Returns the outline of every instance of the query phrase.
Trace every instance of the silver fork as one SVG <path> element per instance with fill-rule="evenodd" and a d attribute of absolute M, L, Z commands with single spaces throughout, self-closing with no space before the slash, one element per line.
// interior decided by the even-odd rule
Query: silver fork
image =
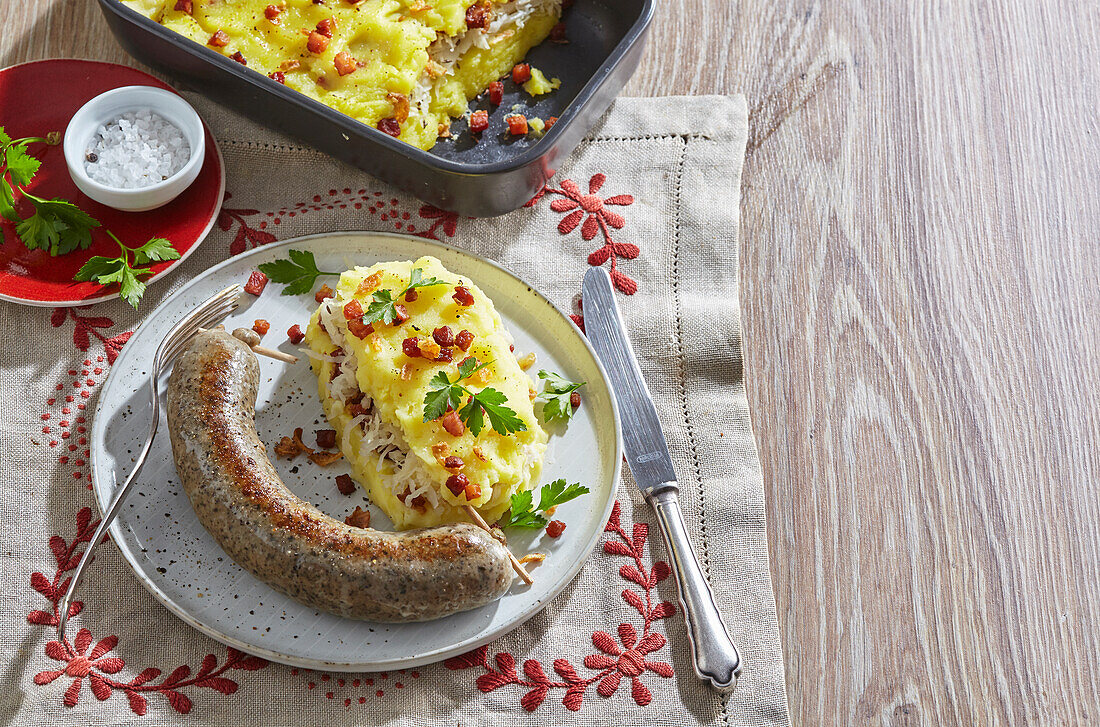
<path fill-rule="evenodd" d="M 137 458 L 133 469 L 125 481 L 116 491 L 84 553 L 73 575 L 69 586 L 59 606 L 58 640 L 63 641 L 71 603 L 82 576 L 95 551 L 120 509 L 132 485 L 137 479 L 150 451 L 158 428 L 160 403 L 159 380 L 163 370 L 174 362 L 185 346 L 200 329 L 210 327 L 223 319 L 237 307 L 241 293 L 241 285 L 234 284 L 211 297 L 178 322 L 163 339 L 155 355 L 151 371 L 150 386 L 152 411 L 150 429 L 144 445 Z"/>

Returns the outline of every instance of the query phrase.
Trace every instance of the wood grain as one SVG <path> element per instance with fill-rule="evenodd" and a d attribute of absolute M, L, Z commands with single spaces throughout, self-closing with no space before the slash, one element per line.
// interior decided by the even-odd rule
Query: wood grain
<path fill-rule="evenodd" d="M 743 195 L 742 295 L 747 382 L 767 488 L 772 562 L 794 724 L 1087 724 L 1100 713 L 1100 427 L 1100 172 L 1100 5 L 1065 0 L 952 3 L 935 0 L 815 2 L 811 0 L 665 0 L 660 3 L 649 49 L 626 93 L 648 95 L 745 92 L 752 110 Z M 74 56 L 126 62 L 91 1 L 21 0 L 0 3 L 0 66 L 43 57 Z"/>

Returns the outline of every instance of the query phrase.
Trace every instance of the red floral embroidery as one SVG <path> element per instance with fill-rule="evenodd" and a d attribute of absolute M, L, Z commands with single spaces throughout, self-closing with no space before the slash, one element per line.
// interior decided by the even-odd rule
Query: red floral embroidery
<path fill-rule="evenodd" d="M 623 216 L 609 209 L 608 206 L 628 206 L 634 203 L 633 195 L 623 194 L 602 198 L 596 194 L 606 182 L 606 175 L 597 172 L 589 181 L 588 194 L 583 193 L 576 183 L 568 179 L 563 181 L 560 189 L 546 186 L 524 206 L 532 207 L 546 194 L 561 195 L 549 205 L 554 212 L 569 212 L 558 223 L 559 234 L 568 235 L 580 225 L 583 240 L 587 241 L 602 233 L 604 245 L 589 255 L 588 261 L 591 266 L 599 266 L 610 260 L 611 264 L 610 274 L 615 287 L 627 295 L 632 295 L 638 291 L 637 282 L 618 270 L 618 258 L 635 259 L 641 253 L 637 245 L 613 241 L 609 228 L 620 229 L 626 224 Z"/>
<path fill-rule="evenodd" d="M 122 348 L 132 335 L 133 331 L 128 331 L 109 338 L 104 335 L 97 330 L 107 328 L 115 324 L 110 318 L 79 315 L 77 311 L 87 310 L 90 306 L 85 306 L 77 308 L 55 308 L 51 315 L 51 323 L 53 327 L 60 327 L 71 317 L 75 323 L 73 335 L 73 343 L 76 348 L 86 352 L 90 345 L 90 334 L 100 340 L 104 347 L 108 362 L 113 364 Z"/>
<path fill-rule="evenodd" d="M 420 218 L 435 220 L 428 229 L 417 233 L 419 236 L 437 240 L 436 230 L 441 227 L 445 235 L 452 238 L 456 233 L 459 214 L 442 210 L 431 205 L 424 205 L 419 210 Z"/>
<path fill-rule="evenodd" d="M 244 218 L 260 214 L 259 210 L 253 209 L 231 209 L 223 206 L 217 220 L 218 227 L 224 231 L 229 231 L 235 223 L 238 227 L 234 240 L 230 245 L 230 254 L 235 255 L 245 251 L 249 247 L 255 247 L 272 242 L 277 239 L 274 235 L 262 229 L 250 227 Z M 227 191 L 223 201 L 228 201 L 233 195 Z"/>
<path fill-rule="evenodd" d="M 652 603 L 656 586 L 670 575 L 670 567 L 663 561 L 658 561 L 647 572 L 643 558 L 649 527 L 643 523 L 635 523 L 629 536 L 620 522 L 620 505 L 616 503 L 605 530 L 619 537 L 604 543 L 604 553 L 630 558 L 633 562 L 622 565 L 619 572 L 624 579 L 641 586 L 642 592 L 629 587 L 622 591 L 623 599 L 640 613 L 643 625 L 641 637 L 633 625 L 624 622 L 618 626 L 619 641 L 603 630 L 594 632 L 591 638 L 599 653 L 585 657 L 584 666 L 598 673 L 582 678 L 567 658 L 553 661 L 553 670 L 562 680 L 551 680 L 540 662 L 532 659 L 524 662 L 522 679 L 517 673 L 515 658 L 508 652 L 497 653 L 490 665 L 487 646 L 445 661 L 444 666 L 455 671 L 479 666 L 485 671 L 474 681 L 480 691 L 488 693 L 510 684 L 530 689 L 519 702 L 526 711 L 534 711 L 543 703 L 551 689 L 566 689 L 561 704 L 574 712 L 581 708 L 584 695 L 591 684 L 598 683 L 596 693 L 607 699 L 615 694 L 624 676 L 631 680 L 631 695 L 638 705 L 647 706 L 653 695 L 640 678 L 648 671 L 668 679 L 674 675 L 673 667 L 667 663 L 645 658 L 666 644 L 665 636 L 651 630 L 652 624 L 675 614 L 675 607 L 669 602 Z"/>
<path fill-rule="evenodd" d="M 146 668 L 127 683 L 110 677 L 126 667 L 123 658 L 109 655 L 118 643 L 118 636 L 111 635 L 99 640 L 88 652 L 94 638 L 88 629 L 81 628 L 71 643 L 67 640 L 50 640 L 45 647 L 45 654 L 51 659 L 64 663 L 64 668 L 41 671 L 34 676 L 35 685 L 45 686 L 64 676 L 73 678 L 62 700 L 70 708 L 77 704 L 86 678 L 94 696 L 101 701 L 108 700 L 116 690 L 126 693 L 132 711 L 139 715 L 145 715 L 147 707 L 146 693 L 162 693 L 176 711 L 185 714 L 192 709 L 192 700 L 179 690 L 188 687 L 200 687 L 213 689 L 224 694 L 232 694 L 239 688 L 238 683 L 221 675 L 230 670 L 251 671 L 265 667 L 268 662 L 228 647 L 225 661 L 219 667 L 217 657 L 211 653 L 205 656 L 197 674 L 190 679 L 191 667 L 187 665 L 178 666 L 160 683 L 150 683 L 163 672 L 155 667 Z M 76 568 L 82 554 L 80 546 L 90 542 L 99 521 L 92 522 L 90 507 L 83 507 L 76 516 L 77 532 L 69 542 L 57 534 L 50 538 L 49 544 L 58 568 L 51 580 L 39 571 L 31 574 L 31 585 L 53 605 L 51 611 L 33 610 L 26 617 L 30 624 L 56 627 L 59 621 L 59 604 L 72 578 L 65 575 Z M 73 601 L 69 613 L 71 619 L 83 610 L 83 602 Z"/>

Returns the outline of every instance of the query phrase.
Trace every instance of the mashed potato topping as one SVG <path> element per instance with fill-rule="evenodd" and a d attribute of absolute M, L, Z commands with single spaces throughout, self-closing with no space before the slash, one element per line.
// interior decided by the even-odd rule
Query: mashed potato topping
<path fill-rule="evenodd" d="M 357 267 L 342 274 L 334 296 L 322 302 L 310 321 L 306 334 L 324 408 L 357 481 L 366 488 L 372 499 L 400 529 L 469 520 L 462 507 L 470 503 L 491 524 L 509 508 L 511 494 L 537 485 L 548 438 L 534 415 L 530 394 L 534 386 L 510 350 L 511 340 L 489 298 L 469 281 L 447 271 L 437 259 L 426 256 L 414 262 L 381 263 L 368 268 Z M 502 434 L 487 425 L 475 436 L 469 427 L 456 436 L 440 419 L 425 421 L 425 398 L 433 387 L 432 379 L 442 371 L 454 380 L 460 363 L 467 355 L 490 364 L 467 382 L 471 389 L 493 388 L 506 396 L 506 404 L 523 424 L 523 430 Z M 379 291 L 387 291 L 396 297 L 406 287 L 414 270 L 444 283 L 418 289 L 413 300 L 398 299 L 409 317 L 403 322 L 375 322 L 372 332 L 362 337 L 353 333 L 343 309 L 354 300 L 366 312 Z M 465 352 L 454 344 L 452 361 L 436 361 L 421 355 L 409 357 L 406 340 L 416 337 L 431 354 L 444 348 L 433 344 L 433 332 L 446 326 L 454 336 L 465 330 L 473 337 Z M 478 489 L 455 493 L 446 483 L 459 473 Z M 469 292 L 473 302 L 466 306 L 453 298 L 459 285 Z"/>
<path fill-rule="evenodd" d="M 522 60 L 530 48 L 544 40 L 560 18 L 562 0 L 363 0 L 354 3 L 342 0 L 317 3 L 310 0 L 166 0 L 120 0 L 127 5 L 180 34 L 220 52 L 335 109 L 423 149 L 431 149 L 439 136 L 448 134 L 450 120 L 464 115 L 469 101 Z"/>

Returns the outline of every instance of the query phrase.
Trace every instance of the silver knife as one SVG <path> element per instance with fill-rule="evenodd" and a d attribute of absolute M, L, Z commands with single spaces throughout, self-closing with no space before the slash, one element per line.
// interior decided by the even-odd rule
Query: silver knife
<path fill-rule="evenodd" d="M 643 495 L 653 508 L 677 579 L 680 606 L 686 621 L 696 675 L 721 691 L 732 691 L 741 672 L 740 654 L 729 635 L 689 540 L 679 503 L 677 479 L 653 401 L 641 373 L 615 300 L 610 277 L 602 267 L 589 268 L 584 278 L 582 299 L 586 334 L 606 370 L 619 407 L 627 462 Z"/>

